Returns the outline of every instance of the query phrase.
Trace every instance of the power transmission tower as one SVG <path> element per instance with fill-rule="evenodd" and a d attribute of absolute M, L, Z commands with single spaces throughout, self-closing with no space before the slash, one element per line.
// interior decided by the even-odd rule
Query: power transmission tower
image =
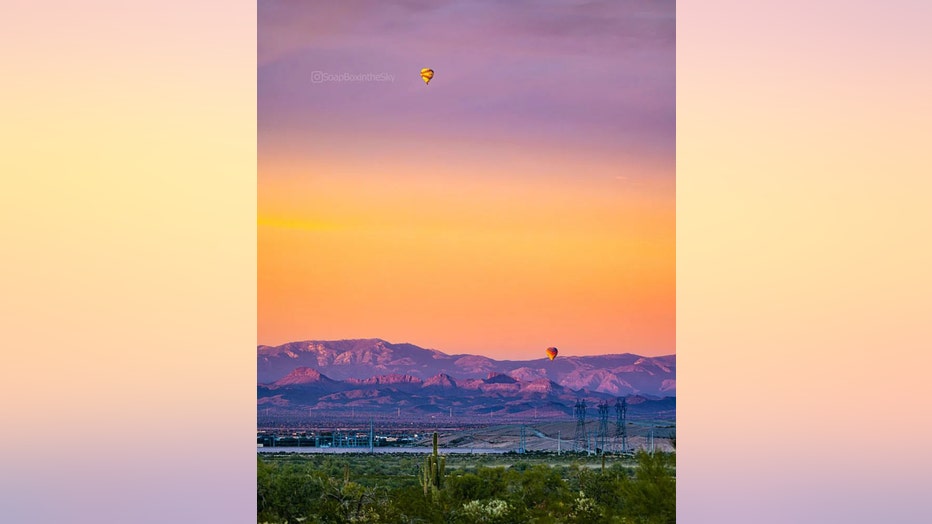
<path fill-rule="evenodd" d="M 621 451 L 624 453 L 628 452 L 627 441 L 626 416 L 627 406 L 626 398 L 621 398 L 616 400 L 615 410 L 616 408 L 616 438 L 621 438 Z"/>
<path fill-rule="evenodd" d="M 598 453 L 604 453 L 606 449 L 606 444 L 608 429 L 609 406 L 607 402 L 603 400 L 598 404 L 599 426 L 597 449 Z"/>
<path fill-rule="evenodd" d="M 578 399 L 574 409 L 576 420 L 576 428 L 574 438 L 574 451 L 585 451 L 588 447 L 587 437 L 585 428 L 586 408 L 586 403 L 584 399 Z"/>
<path fill-rule="evenodd" d="M 520 428 L 520 439 L 519 444 L 518 453 L 522 454 L 526 452 L 526 426 L 522 425 Z"/>

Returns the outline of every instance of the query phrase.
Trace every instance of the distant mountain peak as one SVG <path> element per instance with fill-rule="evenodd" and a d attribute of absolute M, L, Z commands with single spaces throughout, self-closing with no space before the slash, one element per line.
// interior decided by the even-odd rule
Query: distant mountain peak
<path fill-rule="evenodd" d="M 485 382 L 489 384 L 511 384 L 519 382 L 512 377 L 504 373 L 496 372 L 489 372 L 486 378 Z"/>
<path fill-rule="evenodd" d="M 457 388 L 456 383 L 454 378 L 445 373 L 440 373 L 429 378 L 423 382 L 423 387 Z"/>
<path fill-rule="evenodd" d="M 315 369 L 308 367 L 299 367 L 296 368 L 284 377 L 274 382 L 274 386 L 296 385 L 316 383 L 324 381 L 332 381 Z"/>

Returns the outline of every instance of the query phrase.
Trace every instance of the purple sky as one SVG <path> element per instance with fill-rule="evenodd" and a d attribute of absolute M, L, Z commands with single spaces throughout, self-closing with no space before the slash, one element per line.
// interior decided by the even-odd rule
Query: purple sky
<path fill-rule="evenodd" d="M 384 136 L 403 149 L 407 139 L 412 147 L 424 142 L 519 144 L 529 147 L 569 147 L 598 157 L 635 158 L 672 174 L 675 151 L 675 2 L 662 0 L 592 2 L 516 1 L 391 2 L 375 1 L 307 2 L 259 1 L 258 53 L 260 162 L 271 144 L 276 151 L 297 149 L 301 156 L 344 145 L 349 136 L 371 141 L 374 148 Z M 310 82 L 314 70 L 329 73 L 388 73 L 396 76 L 394 82 Z M 437 75 L 427 88 L 419 79 L 419 69 L 431 66 Z"/>

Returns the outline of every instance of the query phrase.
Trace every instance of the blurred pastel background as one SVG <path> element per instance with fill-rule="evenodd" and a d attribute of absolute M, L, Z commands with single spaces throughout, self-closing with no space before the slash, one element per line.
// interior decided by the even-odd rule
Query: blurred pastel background
<path fill-rule="evenodd" d="M 259 343 L 272 345 L 298 340 L 376 337 L 459 353 L 467 352 L 501 358 L 539 358 L 544 347 L 559 346 L 563 354 L 635 353 L 661 356 L 675 353 L 675 2 L 382 2 L 373 0 L 335 3 L 260 2 L 258 39 Z M 428 87 L 420 79 L 421 67 L 431 67 L 436 74 Z M 353 81 L 352 75 L 384 76 Z"/>
<path fill-rule="evenodd" d="M 239 2 L 104 1 L 35 3 L 5 1 L 0 18 L 0 179 L 0 346 L 0 421 L 0 523 L 98 522 L 127 523 L 251 522 L 255 520 L 254 416 L 244 416 L 255 404 L 256 275 L 255 4 Z"/>
<path fill-rule="evenodd" d="M 0 519 L 5 522 L 252 522 L 255 516 L 254 399 L 256 324 L 256 4 L 236 2 L 143 2 L 88 1 L 76 6 L 15 2 L 5 4 L 0 23 L 4 80 L 0 87 L 2 260 L 0 274 L 0 332 L 3 336 Z M 927 2 L 710 2 L 677 5 L 677 184 L 678 521 L 688 523 L 930 522 L 927 475 L 932 465 L 928 370 L 932 304 L 930 186 L 931 14 Z"/>
<path fill-rule="evenodd" d="M 932 162 L 928 144 L 932 135 L 932 6 L 924 2 L 732 2 L 677 3 L 677 261 L 678 521 L 685 523 L 809 523 L 932 522 L 927 475 L 932 467 L 929 371 L 932 366 L 932 265 L 930 205 Z"/>

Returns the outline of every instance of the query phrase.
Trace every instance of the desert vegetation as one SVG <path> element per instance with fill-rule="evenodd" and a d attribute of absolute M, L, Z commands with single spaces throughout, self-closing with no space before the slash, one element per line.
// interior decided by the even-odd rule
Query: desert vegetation
<path fill-rule="evenodd" d="M 663 524 L 675 522 L 675 453 L 639 453 L 633 456 L 538 453 L 523 454 L 426 456 L 415 454 L 354 454 L 350 455 L 264 454 L 257 459 L 257 485 L 258 523 L 345 523 L 358 522 L 387 523 L 618 523 Z"/>

